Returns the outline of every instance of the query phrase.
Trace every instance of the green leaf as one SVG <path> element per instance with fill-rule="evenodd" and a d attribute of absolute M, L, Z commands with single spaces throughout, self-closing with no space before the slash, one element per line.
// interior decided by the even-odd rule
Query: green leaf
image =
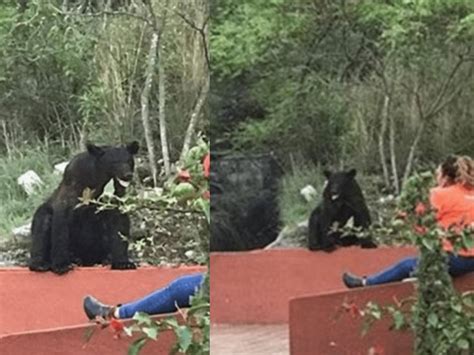
<path fill-rule="evenodd" d="M 421 238 L 421 241 L 422 245 L 430 251 L 432 252 L 434 250 L 433 246 L 431 242 L 428 238 Z"/>
<path fill-rule="evenodd" d="M 194 187 L 191 183 L 186 182 L 182 182 L 175 186 L 174 190 L 172 191 L 172 195 L 180 199 L 187 199 L 192 197 L 195 195 L 196 191 Z"/>
<path fill-rule="evenodd" d="M 164 320 L 164 323 L 174 329 L 178 328 L 179 326 L 177 321 L 176 318 L 171 318 Z"/>
<path fill-rule="evenodd" d="M 192 333 L 190 329 L 185 326 L 181 326 L 177 328 L 176 327 L 175 332 L 178 338 L 178 343 L 181 350 L 181 351 L 186 352 L 191 344 L 192 340 Z"/>
<path fill-rule="evenodd" d="M 141 312 L 136 312 L 138 313 L 135 313 L 132 319 L 137 321 L 139 323 L 137 324 L 142 324 L 151 325 L 152 321 L 149 315 L 145 313 Z"/>
<path fill-rule="evenodd" d="M 472 234 L 471 235 L 467 235 L 467 233 L 462 233 L 462 238 L 463 246 L 468 249 L 473 248 L 474 246 L 474 238 Z"/>
<path fill-rule="evenodd" d="M 130 326 L 132 327 L 124 327 L 124 329 L 123 329 L 125 334 L 130 337 L 132 336 L 134 330 L 134 326 Z"/>
<path fill-rule="evenodd" d="M 462 311 L 462 305 L 458 303 L 454 304 L 452 304 L 451 308 L 458 313 L 461 313 Z"/>
<path fill-rule="evenodd" d="M 150 338 L 154 340 L 156 340 L 158 335 L 158 328 L 156 327 L 146 327 L 142 328 L 143 333 L 144 333 Z"/>
<path fill-rule="evenodd" d="M 115 190 L 114 187 L 114 180 L 112 179 L 105 185 L 104 189 L 103 194 L 109 195 L 113 195 Z"/>
<path fill-rule="evenodd" d="M 148 340 L 148 338 L 144 337 L 142 337 L 133 342 L 130 346 L 128 350 L 128 355 L 138 355 L 141 350 L 144 346 Z"/>
<path fill-rule="evenodd" d="M 373 309 L 371 314 L 375 319 L 380 320 L 382 316 L 382 313 L 380 309 Z"/>
<path fill-rule="evenodd" d="M 456 344 L 457 344 L 458 348 L 465 350 L 468 350 L 470 345 L 468 340 L 467 340 L 463 338 L 464 339 L 459 339 Z"/>
<path fill-rule="evenodd" d="M 432 313 L 431 312 L 428 316 L 428 322 L 431 326 L 436 327 L 437 327 L 438 323 L 438 318 L 436 314 Z"/>
<path fill-rule="evenodd" d="M 393 317 L 394 325 L 395 329 L 399 330 L 400 329 L 404 326 L 405 322 L 404 316 L 403 316 L 402 312 L 398 311 L 394 311 L 392 315 Z"/>

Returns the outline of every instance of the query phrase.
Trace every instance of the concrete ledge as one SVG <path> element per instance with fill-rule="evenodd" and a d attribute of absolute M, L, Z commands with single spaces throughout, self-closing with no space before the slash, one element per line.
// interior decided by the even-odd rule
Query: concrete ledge
<path fill-rule="evenodd" d="M 323 354 L 327 355 L 362 354 L 368 354 L 372 347 L 385 355 L 413 354 L 413 343 L 412 334 L 408 331 L 389 331 L 390 320 L 386 319 L 376 323 L 364 337 L 362 337 L 362 320 L 358 317 L 353 317 L 342 308 L 343 303 L 354 303 L 357 307 L 362 308 L 371 300 L 381 305 L 394 304 L 394 297 L 400 300 L 413 295 L 413 282 L 402 282 L 391 284 L 315 295 L 291 299 L 289 307 L 290 311 L 290 350 L 292 355 L 300 355 Z M 474 273 L 454 279 L 455 287 L 461 291 L 474 290 Z"/>
<path fill-rule="evenodd" d="M 167 284 L 179 276 L 204 271 L 205 267 L 197 266 L 185 266 L 181 267 L 145 267 L 134 270 L 118 271 L 103 267 L 77 268 L 65 275 L 59 276 L 50 272 L 44 273 L 38 273 L 32 272 L 25 268 L 0 268 L 0 336 L 9 334 L 66 327 L 87 324 L 87 319 L 82 308 L 82 300 L 85 295 L 91 294 L 106 303 L 114 304 L 128 302 L 141 297 Z"/>
<path fill-rule="evenodd" d="M 211 316 L 212 323 L 235 324 L 264 324 L 287 323 L 289 319 L 288 304 L 289 300 L 294 297 L 345 289 L 341 279 L 342 272 L 348 270 L 361 274 L 369 274 L 389 265 L 403 257 L 416 255 L 416 249 L 407 247 L 399 248 L 382 247 L 375 249 L 362 249 L 358 247 L 348 247 L 339 249 L 331 253 L 315 252 L 300 248 L 250 251 L 249 252 L 210 253 Z"/>

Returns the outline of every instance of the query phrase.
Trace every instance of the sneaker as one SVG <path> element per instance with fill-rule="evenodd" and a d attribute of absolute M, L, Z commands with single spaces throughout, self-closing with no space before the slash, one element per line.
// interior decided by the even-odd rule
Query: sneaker
<path fill-rule="evenodd" d="M 97 317 L 101 317 L 105 319 L 113 318 L 113 312 L 115 307 L 103 304 L 92 296 L 85 296 L 83 303 L 83 307 L 86 314 L 91 321 Z"/>
<path fill-rule="evenodd" d="M 345 285 L 349 288 L 363 287 L 364 285 L 364 279 L 362 278 L 347 272 L 343 274 L 342 278 Z"/>

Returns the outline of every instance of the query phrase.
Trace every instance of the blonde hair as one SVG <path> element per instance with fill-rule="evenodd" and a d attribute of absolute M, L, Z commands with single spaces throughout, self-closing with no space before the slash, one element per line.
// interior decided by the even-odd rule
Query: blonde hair
<path fill-rule="evenodd" d="M 470 188 L 474 188 L 474 160 L 468 156 L 459 156 L 456 160 L 455 167 L 456 165 L 456 175 L 455 182 L 463 185 Z"/>

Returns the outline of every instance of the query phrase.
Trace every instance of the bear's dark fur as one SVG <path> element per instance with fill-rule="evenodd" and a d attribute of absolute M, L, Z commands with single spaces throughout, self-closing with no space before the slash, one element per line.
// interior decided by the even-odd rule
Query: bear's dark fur
<path fill-rule="evenodd" d="M 262 248 L 275 239 L 278 234 L 279 224 L 279 219 L 278 206 L 276 198 L 276 192 L 268 190 L 264 190 L 258 193 L 239 195 L 232 193 L 228 193 L 212 195 L 211 202 L 211 213 L 212 217 L 210 241 L 210 251 L 237 251 L 250 250 L 258 248 Z"/>
<path fill-rule="evenodd" d="M 322 202 L 315 208 L 311 214 L 309 221 L 308 248 L 311 250 L 321 250 L 330 251 L 334 250 L 337 245 L 347 246 L 357 244 L 364 248 L 371 248 L 376 247 L 371 238 L 359 238 L 356 236 L 347 236 L 341 237 L 341 232 L 332 230 L 332 226 L 336 222 L 339 227 L 343 227 L 352 216 L 354 223 L 354 227 L 368 228 L 371 223 L 370 214 L 361 190 L 355 178 L 356 170 L 353 169 L 346 172 L 340 172 L 332 173 L 326 170 L 327 183 L 324 189 Z"/>
<path fill-rule="evenodd" d="M 135 268 L 134 264 L 129 261 L 127 251 L 128 243 L 121 238 L 120 234 L 129 235 L 129 229 L 130 223 L 128 217 L 117 210 L 109 210 L 98 213 L 94 205 L 83 206 L 76 208 L 85 189 L 89 188 L 92 192 L 92 198 L 96 199 L 102 194 L 106 184 L 113 179 L 116 196 L 124 196 L 126 187 L 133 177 L 134 165 L 134 155 L 138 152 L 139 146 L 136 141 L 126 146 L 119 147 L 87 145 L 87 152 L 80 153 L 72 159 L 66 168 L 61 183 L 48 200 L 41 205 L 34 214 L 32 226 L 32 240 L 29 267 L 33 271 L 46 271 L 51 270 L 58 274 L 63 274 L 72 268 L 71 261 L 84 265 L 90 265 L 110 260 L 112 268 L 119 269 Z"/>
<path fill-rule="evenodd" d="M 283 172 L 281 168 L 273 154 L 237 155 L 226 155 L 213 151 L 211 156 L 212 164 L 212 169 L 210 177 L 211 205 L 211 212 L 212 218 L 210 238 L 210 251 L 242 251 L 263 248 L 278 237 L 279 227 L 278 181 Z"/>

